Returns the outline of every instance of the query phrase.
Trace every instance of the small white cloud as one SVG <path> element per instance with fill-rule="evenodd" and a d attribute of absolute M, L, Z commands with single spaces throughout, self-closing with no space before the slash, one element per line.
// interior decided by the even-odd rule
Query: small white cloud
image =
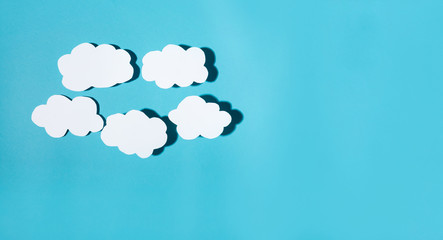
<path fill-rule="evenodd" d="M 204 65 L 206 60 L 205 57 L 205 53 L 200 48 L 192 47 L 186 50 L 177 45 L 170 44 L 164 47 L 162 51 L 152 51 L 146 54 L 143 58 L 142 76 L 147 81 L 155 81 L 160 88 L 166 89 L 171 87 L 175 84 L 181 87 L 185 87 L 190 86 L 193 82 L 200 83 L 205 82 L 208 76 L 208 71 Z"/>
<path fill-rule="evenodd" d="M 38 127 L 44 127 L 46 131 L 51 137 L 58 138 L 63 137 L 68 130 L 73 134 L 77 136 L 85 136 L 90 132 L 99 132 L 103 127 L 104 122 L 100 115 L 97 114 L 97 106 L 95 101 L 88 97 L 77 97 L 72 100 L 62 95 L 53 95 L 48 100 L 46 105 L 37 106 L 32 113 L 32 120 Z"/>
<path fill-rule="evenodd" d="M 197 96 L 188 96 L 178 106 L 178 107 L 170 112 L 168 116 L 171 121 L 177 125 L 177 133 L 183 138 L 187 140 L 191 140 L 196 138 L 200 135 L 206 138 L 212 139 L 217 137 L 222 134 L 224 128 L 230 124 L 232 119 L 229 113 L 225 111 L 220 111 L 219 105 L 215 103 L 206 103 L 205 100 Z"/>
<path fill-rule="evenodd" d="M 113 86 L 120 83 L 126 82 L 132 78 L 134 70 L 130 63 L 131 57 L 128 52 L 122 49 L 116 49 L 113 45 L 103 44 L 96 47 L 92 44 L 88 43 L 82 43 L 74 48 L 71 53 L 63 56 L 58 60 L 58 67 L 60 72 L 63 76 L 62 83 L 66 88 L 75 91 L 83 91 L 91 87 L 100 88 L 105 88 Z"/>
<path fill-rule="evenodd" d="M 119 150 L 128 155 L 135 154 L 142 158 L 147 158 L 152 154 L 154 149 L 158 149 L 165 145 L 167 138 L 167 133 L 166 135 L 167 128 L 166 124 L 159 118 L 154 117 L 152 118 L 147 117 L 142 111 L 132 110 L 124 115 L 119 113 L 109 116 L 106 120 L 106 124 L 101 133 L 101 140 L 108 146 L 117 146 Z"/>

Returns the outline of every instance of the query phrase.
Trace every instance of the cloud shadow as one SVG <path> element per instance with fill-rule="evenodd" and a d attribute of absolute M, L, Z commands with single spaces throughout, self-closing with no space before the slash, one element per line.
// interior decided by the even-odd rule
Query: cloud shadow
<path fill-rule="evenodd" d="M 204 52 L 206 61 L 205 62 L 204 66 L 207 68 L 208 72 L 208 76 L 205 82 L 213 82 L 217 79 L 218 75 L 218 71 L 216 67 L 215 68 L 215 63 L 216 59 L 214 51 L 211 48 L 207 47 L 201 47 L 202 51 Z M 183 44 L 178 45 L 186 50 L 190 48 L 191 46 Z M 195 82 L 190 85 L 192 86 L 198 86 L 202 84 L 203 83 L 197 83 Z M 179 88 L 181 87 L 175 84 L 173 87 L 175 88 Z"/>
<path fill-rule="evenodd" d="M 147 116 L 150 118 L 155 117 L 159 118 L 166 124 L 167 128 L 166 135 L 167 133 L 167 141 L 164 146 L 160 148 L 153 151 L 153 155 L 155 156 L 159 155 L 164 151 L 165 147 L 171 146 L 172 145 L 177 141 L 178 135 L 176 129 L 176 125 L 169 120 L 168 116 L 165 116 L 161 117 L 158 113 L 151 109 L 146 108 L 141 110 L 139 111 L 141 111 Z"/>
<path fill-rule="evenodd" d="M 242 122 L 244 117 L 241 111 L 237 109 L 232 109 L 232 105 L 230 102 L 224 101 L 219 101 L 215 96 L 208 94 L 207 94 L 199 96 L 202 98 L 207 102 L 210 102 L 218 104 L 220 106 L 220 110 L 228 112 L 231 115 L 232 119 L 231 123 L 226 127 L 221 135 L 226 136 L 232 134 L 236 128 L 236 126 Z"/>

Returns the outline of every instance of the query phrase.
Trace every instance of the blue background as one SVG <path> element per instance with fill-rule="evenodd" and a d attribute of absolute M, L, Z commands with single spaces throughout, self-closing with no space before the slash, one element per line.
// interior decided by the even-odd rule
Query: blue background
<path fill-rule="evenodd" d="M 304 240 L 443 239 L 443 47 L 443 1 L 357 1 L 206 1 L 10 1 L 2 0 L 0 4 L 0 112 L 0 239 L 299 239 Z M 91 96 L 100 103 L 100 112 L 104 116 L 136 109 L 150 108 L 164 116 L 188 95 L 212 94 L 222 101 L 228 101 L 245 116 L 232 134 L 211 140 L 202 138 L 192 141 L 180 139 L 161 154 L 145 159 L 127 155 L 103 144 L 97 132 L 83 138 L 69 134 L 60 140 L 52 138 L 31 122 L 31 113 L 36 106 L 44 103 L 52 94 L 64 94 L 70 97 Z M 74 92 L 63 88 L 57 66 L 57 59 L 82 42 L 110 43 L 135 52 L 140 67 L 143 55 L 171 43 L 210 48 L 215 52 L 219 75 L 215 82 L 185 88 L 161 89 L 141 78 L 114 88 Z"/>

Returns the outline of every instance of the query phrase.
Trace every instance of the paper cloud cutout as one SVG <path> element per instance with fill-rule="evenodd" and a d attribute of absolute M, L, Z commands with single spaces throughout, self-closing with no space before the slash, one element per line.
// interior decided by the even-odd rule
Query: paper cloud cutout
<path fill-rule="evenodd" d="M 119 113 L 109 116 L 106 120 L 106 124 L 101 133 L 101 140 L 108 146 L 117 146 L 119 150 L 128 155 L 135 154 L 142 158 L 146 158 L 152 155 L 154 149 L 158 149 L 165 145 L 167 138 L 167 126 L 160 118 L 154 117 L 150 118 L 140 111 L 132 110 L 124 115 Z"/>
<path fill-rule="evenodd" d="M 134 69 L 131 64 L 131 57 L 129 53 L 122 49 L 117 49 L 113 46 L 108 44 L 103 44 L 96 47 L 92 44 L 88 43 L 82 43 L 74 48 L 71 53 L 63 56 L 58 60 L 58 67 L 60 72 L 63 76 L 62 83 L 66 88 L 75 91 L 83 91 L 92 87 L 99 88 L 107 88 L 127 81 L 131 79 L 134 73 Z"/>
<path fill-rule="evenodd" d="M 200 83 L 205 82 L 208 76 L 208 70 L 204 65 L 206 60 L 205 58 L 205 54 L 202 49 L 196 47 L 192 47 L 186 50 L 177 45 L 170 44 L 164 47 L 162 51 L 152 51 L 146 54 L 143 58 L 142 76 L 147 81 L 155 81 L 158 87 L 165 89 L 171 88 L 175 84 L 181 87 L 185 87 L 190 86 L 193 82 Z"/>
<path fill-rule="evenodd" d="M 44 127 L 46 131 L 51 137 L 58 138 L 62 137 L 66 134 L 68 130 L 73 134 L 77 136 L 85 136 L 90 132 L 99 132 L 103 127 L 104 122 L 101 116 L 97 114 L 97 105 L 95 101 L 88 97 L 77 97 L 72 100 L 62 95 L 53 95 L 48 100 L 46 105 L 37 106 L 32 113 L 32 120 L 38 127 Z"/>
<path fill-rule="evenodd" d="M 201 135 L 206 138 L 212 139 L 217 137 L 222 134 L 224 127 L 228 126 L 231 123 L 232 119 L 229 113 L 225 111 L 220 111 L 219 105 L 215 103 L 208 103 L 200 97 L 196 96 L 188 96 L 178 105 L 177 109 L 171 111 L 168 116 L 171 121 L 177 125 L 177 132 L 183 139 L 190 140 L 194 139 Z"/>

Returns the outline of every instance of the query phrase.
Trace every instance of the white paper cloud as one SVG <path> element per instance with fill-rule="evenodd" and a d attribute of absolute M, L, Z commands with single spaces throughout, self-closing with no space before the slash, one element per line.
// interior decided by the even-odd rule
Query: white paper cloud
<path fill-rule="evenodd" d="M 205 82 L 208 76 L 208 71 L 204 65 L 206 60 L 205 57 L 205 53 L 200 48 L 192 47 L 186 50 L 177 45 L 170 44 L 164 47 L 162 51 L 152 51 L 146 54 L 143 58 L 142 76 L 147 81 L 155 81 L 160 88 L 166 89 L 171 87 L 175 84 L 181 87 L 185 87 L 190 86 L 193 82 L 200 83 Z"/>
<path fill-rule="evenodd" d="M 232 119 L 229 113 L 224 111 L 220 111 L 219 105 L 215 103 L 206 103 L 205 100 L 197 96 L 188 96 L 178 105 L 177 109 L 171 111 L 168 116 L 171 121 L 177 125 L 177 133 L 183 138 L 187 140 L 191 140 L 196 138 L 200 135 L 206 138 L 212 139 L 218 137 L 223 132 L 224 128 L 230 124 Z"/>
<path fill-rule="evenodd" d="M 113 86 L 120 83 L 126 82 L 132 78 L 134 70 L 130 63 L 131 57 L 128 52 L 122 49 L 116 49 L 113 45 L 103 44 L 96 47 L 92 44 L 88 43 L 82 43 L 74 48 L 71 53 L 63 56 L 58 60 L 58 67 L 60 72 L 63 76 L 62 83 L 66 88 L 75 91 L 83 91 L 91 87 L 100 88 L 105 88 Z"/>
<path fill-rule="evenodd" d="M 117 146 L 119 150 L 128 155 L 135 154 L 142 158 L 147 158 L 152 154 L 154 149 L 158 149 L 165 145 L 167 138 L 166 132 L 167 128 L 166 124 L 159 118 L 154 117 L 152 118 L 147 117 L 142 111 L 132 110 L 124 115 L 119 113 L 109 116 L 106 121 L 106 125 L 101 132 L 101 140 L 108 146 Z"/>
<path fill-rule="evenodd" d="M 48 100 L 46 105 L 37 106 L 32 113 L 32 120 L 38 127 L 44 127 L 46 131 L 51 137 L 58 138 L 63 137 L 68 130 L 73 134 L 77 136 L 85 136 L 90 132 L 99 132 L 103 127 L 104 122 L 100 115 L 97 114 L 97 106 L 95 101 L 88 97 L 77 97 L 72 100 L 62 95 L 53 95 Z"/>

